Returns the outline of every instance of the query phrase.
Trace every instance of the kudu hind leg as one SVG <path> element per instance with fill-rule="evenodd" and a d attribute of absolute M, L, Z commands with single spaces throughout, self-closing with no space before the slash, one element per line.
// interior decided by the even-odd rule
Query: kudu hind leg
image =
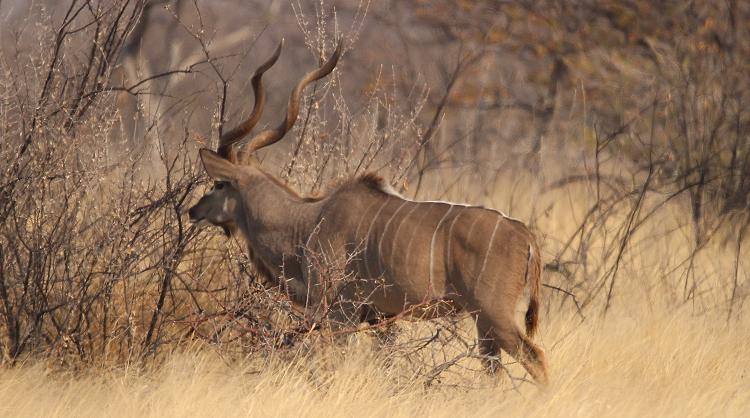
<path fill-rule="evenodd" d="M 492 325 L 484 325 L 491 322 L 487 320 L 482 321 L 480 317 L 477 321 L 477 327 L 480 332 L 479 335 L 490 335 L 494 337 L 492 344 L 496 347 L 500 348 L 517 360 L 523 366 L 536 382 L 543 385 L 548 384 L 548 379 L 544 352 L 530 340 L 520 328 L 515 323 L 510 316 L 505 323 L 499 324 L 496 322 Z M 480 347 L 482 340 L 480 337 Z"/>
<path fill-rule="evenodd" d="M 529 339 L 514 323 L 511 329 L 501 330 L 498 334 L 498 342 L 503 350 L 507 352 L 521 363 L 537 383 L 544 385 L 548 384 L 548 379 L 544 352 Z"/>

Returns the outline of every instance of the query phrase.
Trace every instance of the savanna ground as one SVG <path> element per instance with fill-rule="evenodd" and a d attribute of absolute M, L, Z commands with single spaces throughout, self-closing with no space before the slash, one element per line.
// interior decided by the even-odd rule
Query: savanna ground
<path fill-rule="evenodd" d="M 744 416 L 750 411 L 750 321 L 745 303 L 749 292 L 746 233 L 750 218 L 750 33 L 750 6 L 742 2 L 583 2 L 575 6 L 557 2 L 350 1 L 328 2 L 86 1 L 36 2 L 0 1 L 0 364 L 0 416 Z M 310 89 L 294 132 L 262 155 L 264 166 L 303 193 L 320 193 L 337 180 L 375 170 L 408 197 L 462 201 L 495 207 L 528 223 L 539 237 L 545 264 L 541 331 L 536 339 L 546 352 L 552 384 L 538 389 L 506 354 L 498 377 L 482 373 L 470 321 L 445 319 L 418 323 L 397 323 L 395 338 L 377 351 L 372 330 L 352 329 L 343 345 L 304 328 L 309 325 L 274 287 L 261 283 L 237 240 L 227 240 L 217 231 L 188 224 L 183 213 L 210 184 L 197 161 L 197 150 L 248 113 L 252 94 L 247 77 L 283 36 L 288 49 L 266 79 L 269 101 L 262 124 L 275 125 L 292 84 L 343 36 L 348 49 L 334 75 Z"/>

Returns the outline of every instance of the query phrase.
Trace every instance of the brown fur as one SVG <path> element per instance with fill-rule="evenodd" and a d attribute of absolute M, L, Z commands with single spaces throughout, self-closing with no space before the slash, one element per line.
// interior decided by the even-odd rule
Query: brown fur
<path fill-rule="evenodd" d="M 289 187 L 286 183 L 267 173 L 263 172 L 267 179 L 280 187 L 288 194 L 304 202 L 319 202 L 338 189 L 352 185 L 362 185 L 375 191 L 389 194 L 388 190 L 389 186 L 387 182 L 380 176 L 375 173 L 366 173 L 354 179 L 348 179 L 342 180 L 337 184 L 330 188 L 323 194 L 309 195 L 305 196 L 300 194 L 295 190 Z"/>
<path fill-rule="evenodd" d="M 388 185 L 386 181 L 380 176 L 375 173 L 365 173 L 355 180 L 355 181 L 375 190 L 384 191 Z"/>
<path fill-rule="evenodd" d="M 429 318 L 466 311 L 475 318 L 481 354 L 490 373 L 496 369 L 499 350 L 504 350 L 519 361 L 538 383 L 548 382 L 544 354 L 530 339 L 538 325 L 540 259 L 535 237 L 523 224 L 491 209 L 443 202 L 416 202 L 399 196 L 380 176 L 370 173 L 343 183 L 321 197 L 303 197 L 275 177 L 263 170 L 252 155 L 256 150 L 279 141 L 295 122 L 304 86 L 331 73 L 343 48 L 340 42 L 333 55 L 317 70 L 307 73 L 294 89 L 289 101 L 285 120 L 275 129 L 262 131 L 239 150 L 235 160 L 226 154 L 241 137 L 248 133 L 262 110 L 260 75 L 275 62 L 280 49 L 256 71 L 253 81 L 257 107 L 241 126 L 222 137 L 220 154 L 207 149 L 200 150 L 201 160 L 208 174 L 220 183 L 189 210 L 191 220 L 197 222 L 205 220 L 225 228 L 230 225 L 245 237 L 251 259 L 262 276 L 282 287 L 307 316 L 315 321 L 325 315 L 331 328 L 361 320 L 370 321 L 391 317 Z M 515 308 L 527 286 L 531 296 L 525 319 L 526 333 L 515 322 Z M 239 167 L 235 161 L 250 162 Z"/>
<path fill-rule="evenodd" d="M 486 365 L 491 372 L 496 366 L 494 358 L 501 349 L 520 361 L 538 382 L 545 383 L 547 378 L 543 352 L 530 339 L 538 327 L 540 258 L 535 238 L 525 225 L 491 209 L 440 202 L 416 202 L 404 199 L 392 191 L 381 177 L 370 173 L 345 182 L 319 197 L 305 199 L 256 165 L 237 166 L 205 150 L 200 153 L 208 174 L 230 185 L 206 195 L 190 212 L 193 219 L 206 219 L 219 226 L 228 219 L 235 223 L 247 242 L 251 258 L 265 278 L 284 288 L 293 300 L 315 321 L 319 315 L 327 315 L 331 324 L 346 324 L 357 318 L 386 317 L 432 318 L 466 311 L 476 318 L 481 352 L 487 355 Z M 531 290 L 524 331 L 515 323 L 515 307 L 527 286 Z M 327 310 L 332 295 L 344 303 L 340 308 Z M 340 273 L 356 279 L 350 283 L 340 281 Z M 364 305 L 373 312 L 363 312 Z"/>

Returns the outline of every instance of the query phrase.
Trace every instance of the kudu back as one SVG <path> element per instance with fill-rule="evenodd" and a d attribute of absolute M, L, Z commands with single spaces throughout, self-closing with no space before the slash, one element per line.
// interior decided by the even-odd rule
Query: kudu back
<path fill-rule="evenodd" d="M 312 315 L 324 315 L 334 324 L 373 319 L 373 315 L 424 318 L 468 312 L 475 319 L 481 352 L 491 359 L 502 349 L 518 360 L 538 383 L 547 383 L 547 374 L 543 351 L 530 340 L 538 325 L 541 260 L 535 237 L 524 224 L 492 209 L 445 202 L 420 202 L 407 199 L 395 192 L 378 176 L 369 174 L 344 182 L 319 198 L 303 198 L 263 169 L 252 154 L 257 150 L 279 141 L 293 125 L 299 113 L 299 105 L 305 86 L 329 74 L 337 64 L 341 51 L 341 44 L 321 67 L 305 75 L 292 92 L 285 118 L 277 128 L 261 131 L 243 145 L 242 141 L 260 118 L 265 98 L 261 77 L 279 58 L 282 42 L 270 59 L 258 68 L 252 79 L 255 96 L 255 106 L 250 116 L 236 128 L 221 136 L 217 151 L 201 149 L 200 156 L 207 173 L 215 181 L 214 186 L 189 212 L 191 222 L 207 221 L 222 228 L 227 235 L 239 234 L 245 239 L 251 259 L 261 273 L 286 291 L 292 300 Z M 526 289 L 531 296 L 525 317 L 525 332 L 515 322 L 515 310 Z M 498 363 L 487 360 L 484 365 L 493 373 Z"/>

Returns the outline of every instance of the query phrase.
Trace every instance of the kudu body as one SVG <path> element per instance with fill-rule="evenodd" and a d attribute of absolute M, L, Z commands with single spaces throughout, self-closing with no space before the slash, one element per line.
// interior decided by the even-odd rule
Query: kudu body
<path fill-rule="evenodd" d="M 547 377 L 543 352 L 530 340 L 538 323 L 541 258 L 534 236 L 522 223 L 491 209 L 444 202 L 416 202 L 401 197 L 378 177 L 370 174 L 345 182 L 319 198 L 303 198 L 261 168 L 251 153 L 280 140 L 296 119 L 302 91 L 307 84 L 330 73 L 337 63 L 341 46 L 321 68 L 306 75 L 293 91 L 285 121 L 278 128 L 259 133 L 237 153 L 233 146 L 250 131 L 260 115 L 264 98 L 260 77 L 278 58 L 281 44 L 272 58 L 257 70 L 253 78 L 256 105 L 251 116 L 236 129 L 221 137 L 218 153 L 202 148 L 200 155 L 206 171 L 215 181 L 214 188 L 189 210 L 192 222 L 204 220 L 222 227 L 227 234 L 240 233 L 246 241 L 252 261 L 267 278 L 283 286 L 293 301 L 313 315 L 324 313 L 334 324 L 373 319 L 373 312 L 385 317 L 399 315 L 426 318 L 466 311 L 475 317 L 481 352 L 492 357 L 503 349 L 521 362 L 537 382 L 546 383 Z M 515 310 L 526 288 L 529 292 L 530 300 L 525 319 L 525 333 L 515 322 Z M 339 274 L 350 279 L 333 281 L 326 266 L 340 266 Z M 488 360 L 487 365 L 492 370 L 497 365 Z"/>

